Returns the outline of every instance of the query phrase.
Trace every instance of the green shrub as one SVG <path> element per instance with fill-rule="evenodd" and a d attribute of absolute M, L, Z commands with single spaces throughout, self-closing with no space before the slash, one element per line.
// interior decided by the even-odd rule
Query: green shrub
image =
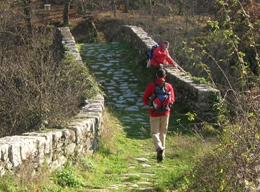
<path fill-rule="evenodd" d="M 68 169 L 64 169 L 62 170 L 57 170 L 55 173 L 55 179 L 54 179 L 57 183 L 58 184 L 63 187 L 83 187 L 84 185 L 84 184 L 80 178 L 76 176 L 72 170 Z"/>
<path fill-rule="evenodd" d="M 82 166 L 90 172 L 92 172 L 96 170 L 96 167 L 92 160 L 87 158 L 83 158 L 82 160 L 81 158 L 81 162 Z"/>
<path fill-rule="evenodd" d="M 181 190 L 184 191 L 219 191 L 234 192 L 245 191 L 245 189 L 255 190 L 259 185 L 258 181 L 259 175 L 256 168 L 260 166 L 259 154 L 260 156 L 260 142 L 259 137 L 260 133 L 259 124 L 260 103 L 259 96 L 254 96 L 253 92 L 246 94 L 234 93 L 233 107 L 236 109 L 237 115 L 230 120 L 228 115 L 223 115 L 228 112 L 222 111 L 222 115 L 219 123 L 221 132 L 219 136 L 220 142 L 211 153 L 200 159 L 193 171 L 185 178 L 185 184 Z"/>

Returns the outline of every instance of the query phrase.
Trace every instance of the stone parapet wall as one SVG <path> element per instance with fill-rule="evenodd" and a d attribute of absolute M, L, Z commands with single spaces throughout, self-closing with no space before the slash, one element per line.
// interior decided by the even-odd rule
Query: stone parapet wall
<path fill-rule="evenodd" d="M 171 66 L 165 66 L 168 72 L 166 80 L 173 85 L 175 92 L 176 98 L 176 102 L 180 103 L 185 109 L 193 113 L 194 111 L 197 115 L 197 119 L 209 122 L 215 122 L 217 118 L 217 111 L 215 108 L 215 103 L 219 102 L 220 96 L 220 91 L 203 84 L 198 84 L 194 82 L 191 77 L 187 75 L 183 72 Z M 151 49 L 153 45 L 157 44 L 142 28 L 135 26 L 123 25 L 112 38 L 115 40 L 122 39 L 130 44 L 139 51 L 141 61 L 142 65 L 146 66 L 146 58 L 147 50 Z"/>
<path fill-rule="evenodd" d="M 75 40 L 71 33 L 69 28 L 67 27 L 62 27 L 57 30 L 57 34 L 56 35 L 57 37 L 62 36 L 61 42 L 58 42 L 58 44 L 61 44 L 65 46 L 66 47 L 65 52 L 69 53 L 73 55 L 76 61 L 82 62 L 82 59 L 78 50 L 77 47 Z"/>
<path fill-rule="evenodd" d="M 25 133 L 19 136 L 12 136 L 0 138 L 0 176 L 4 176 L 7 172 L 19 170 L 22 166 L 31 167 L 34 169 L 38 169 L 45 164 L 52 170 L 62 167 L 68 158 L 77 156 L 78 155 L 91 155 L 98 147 L 98 138 L 103 120 L 104 99 L 102 95 L 97 95 L 95 99 L 85 101 L 86 104 L 67 126 L 63 129 L 51 130 L 45 133 L 32 132 L 30 133 Z M 76 44 L 74 38 L 70 32 L 68 27 L 58 29 L 61 36 L 63 37 L 62 42 L 68 52 L 73 54 L 78 61 L 82 60 L 76 48 Z"/>

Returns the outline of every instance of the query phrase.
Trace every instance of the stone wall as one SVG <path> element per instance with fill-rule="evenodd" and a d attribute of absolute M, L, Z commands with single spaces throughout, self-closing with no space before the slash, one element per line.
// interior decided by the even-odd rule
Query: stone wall
<path fill-rule="evenodd" d="M 98 147 L 98 139 L 99 133 L 103 120 L 104 98 L 100 94 L 94 99 L 85 101 L 86 104 L 67 126 L 67 127 L 63 129 L 51 130 L 45 133 L 35 133 L 37 132 L 25 133 L 20 136 L 16 136 L 4 137 L 0 139 L 0 176 L 2 176 L 8 172 L 18 170 L 22 167 L 37 169 L 44 165 L 48 165 L 52 170 L 62 167 L 68 158 L 77 156 L 78 155 L 91 155 Z M 74 38 L 71 34 L 69 28 L 59 28 L 58 35 L 62 35 L 62 43 L 66 48 L 65 50 L 73 54 L 78 61 L 82 60 L 76 46 Z"/>
<path fill-rule="evenodd" d="M 176 97 L 176 102 L 180 103 L 188 111 L 197 113 L 197 119 L 209 122 L 215 122 L 217 118 L 217 111 L 215 108 L 215 103 L 219 102 L 220 96 L 220 91 L 203 84 L 198 84 L 193 81 L 192 78 L 180 70 L 175 68 L 171 66 L 166 66 L 168 73 L 166 80 L 173 85 L 175 91 Z M 139 51 L 141 61 L 142 65 L 146 65 L 146 56 L 147 50 L 151 49 L 153 45 L 157 44 L 141 27 L 125 25 L 118 29 L 116 34 L 112 38 L 115 40 L 122 39 L 127 42 L 131 43 L 133 47 Z"/>

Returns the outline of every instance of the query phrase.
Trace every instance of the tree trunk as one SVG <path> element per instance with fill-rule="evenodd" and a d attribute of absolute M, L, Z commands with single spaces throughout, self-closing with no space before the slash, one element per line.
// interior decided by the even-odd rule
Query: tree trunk
<path fill-rule="evenodd" d="M 148 10 L 150 15 L 152 15 L 152 0 L 149 0 L 148 3 L 148 8 L 149 6 Z"/>
<path fill-rule="evenodd" d="M 90 15 L 86 15 L 84 18 L 86 22 L 89 29 L 92 30 L 93 34 L 93 37 L 97 38 L 98 36 L 98 31 L 96 27 L 94 22 L 93 15 L 89 14 Z"/>
<path fill-rule="evenodd" d="M 195 9 L 196 11 L 197 8 L 197 0 L 193 0 L 192 3 L 192 9 L 191 7 L 192 11 L 191 9 L 191 14 L 193 17 L 196 13 Z"/>
<path fill-rule="evenodd" d="M 184 4 L 183 0 L 178 0 L 178 3 L 179 7 L 178 5 L 179 9 L 179 13 L 177 14 L 182 15 L 184 14 Z"/>
<path fill-rule="evenodd" d="M 113 4 L 114 16 L 116 19 L 117 15 L 117 11 L 116 0 L 113 0 Z"/>
<path fill-rule="evenodd" d="M 30 6 L 31 4 L 31 0 L 23 0 L 22 3 L 24 11 L 25 16 L 25 20 L 29 34 L 32 34 L 32 30 L 31 17 L 31 10 Z"/>
<path fill-rule="evenodd" d="M 84 0 L 80 0 L 80 6 L 79 4 L 80 8 L 80 13 L 85 13 Z"/>
<path fill-rule="evenodd" d="M 125 2 L 124 13 L 128 13 L 129 9 L 129 0 L 125 0 Z"/>
<path fill-rule="evenodd" d="M 70 4 L 71 0 L 65 0 L 64 2 L 63 17 L 63 25 L 66 26 L 69 24 L 69 12 Z"/>

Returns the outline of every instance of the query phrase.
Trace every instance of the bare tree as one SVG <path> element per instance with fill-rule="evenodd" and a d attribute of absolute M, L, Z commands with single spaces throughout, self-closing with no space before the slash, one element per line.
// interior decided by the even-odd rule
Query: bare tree
<path fill-rule="evenodd" d="M 23 0 L 21 1 L 24 11 L 26 24 L 27 24 L 28 31 L 31 35 L 32 31 L 31 16 L 31 6 L 30 8 L 32 1 L 30 0 Z"/>
<path fill-rule="evenodd" d="M 72 0 L 64 0 L 64 4 L 63 15 L 63 25 L 66 26 L 69 24 L 69 14 L 70 4 Z"/>
<path fill-rule="evenodd" d="M 114 16 L 116 19 L 117 15 L 117 9 L 116 0 L 112 0 L 112 3 L 114 12 Z"/>
<path fill-rule="evenodd" d="M 148 10 L 150 15 L 152 15 L 152 0 L 148 0 L 148 8 L 149 6 Z"/>
<path fill-rule="evenodd" d="M 14 4 L 10 0 L 10 4 L 0 2 L 0 53 L 1 57 L 0 70 L 0 137 L 8 135 L 17 134 L 32 130 L 37 130 L 50 127 L 58 127 L 64 125 L 67 119 L 75 114 L 79 109 L 81 99 L 91 95 L 91 90 L 95 89 L 95 84 L 88 72 L 87 68 L 73 60 L 72 56 L 67 55 L 63 61 L 59 59 L 63 57 L 55 57 L 60 50 L 57 51 L 53 42 L 55 31 L 42 25 L 39 27 L 31 23 L 32 34 L 28 37 L 27 23 L 25 23 L 23 17 L 24 13 L 19 4 Z"/>
<path fill-rule="evenodd" d="M 184 11 L 184 0 L 178 0 L 178 4 L 179 10 L 178 14 L 181 15 L 183 15 Z"/>
<path fill-rule="evenodd" d="M 85 3 L 86 5 L 85 1 L 87 0 L 77 0 L 76 3 L 76 4 L 78 8 L 79 13 L 83 13 L 87 10 L 86 9 Z"/>
<path fill-rule="evenodd" d="M 124 13 L 128 13 L 129 9 L 129 0 L 125 0 Z"/>

